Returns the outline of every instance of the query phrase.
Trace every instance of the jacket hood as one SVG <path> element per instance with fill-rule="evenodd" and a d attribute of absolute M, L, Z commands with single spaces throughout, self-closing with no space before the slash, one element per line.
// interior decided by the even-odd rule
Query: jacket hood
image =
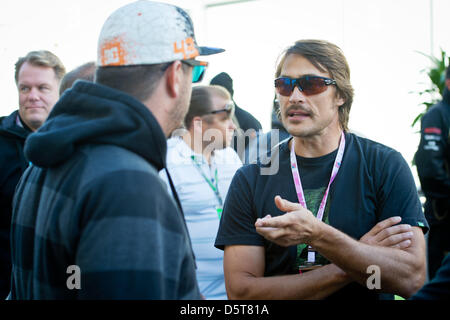
<path fill-rule="evenodd" d="M 18 137 L 24 139 L 31 133 L 31 131 L 23 127 L 18 126 L 16 122 L 16 121 L 18 114 L 18 110 L 17 110 L 13 112 L 8 116 L 0 118 L 0 135 L 6 136 L 9 137 Z"/>
<path fill-rule="evenodd" d="M 211 79 L 210 84 L 213 85 L 219 85 L 227 89 L 231 96 L 232 98 L 234 93 L 233 86 L 233 81 L 231 77 L 225 72 L 222 72 L 220 73 Z"/>
<path fill-rule="evenodd" d="M 78 147 L 87 144 L 109 144 L 121 147 L 140 155 L 155 166 L 159 170 L 165 167 L 165 160 L 167 147 L 166 138 L 159 124 L 152 114 L 141 102 L 122 92 L 105 86 L 84 81 L 78 81 L 73 88 L 66 91 L 54 107 L 44 125 L 28 137 L 25 144 L 24 152 L 28 160 L 40 167 L 51 167 L 56 166 L 68 159 Z"/>

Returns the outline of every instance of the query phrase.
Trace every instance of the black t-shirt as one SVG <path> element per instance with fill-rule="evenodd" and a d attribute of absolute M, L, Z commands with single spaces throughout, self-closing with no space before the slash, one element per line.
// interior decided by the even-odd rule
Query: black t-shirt
<path fill-rule="evenodd" d="M 330 179 L 333 166 L 337 153 L 337 148 L 336 151 L 324 156 L 316 158 L 306 158 L 297 156 L 297 163 L 301 180 L 306 203 L 308 210 L 312 212 L 316 216 Z M 304 265 L 307 260 L 307 244 L 298 244 L 296 250 L 296 263 L 292 267 L 292 273 L 298 272 L 299 266 Z M 328 198 L 326 204 L 322 221 L 329 224 L 328 214 L 330 208 Z M 329 262 L 317 251 L 315 260 L 317 264 L 328 264 Z"/>
<path fill-rule="evenodd" d="M 324 217 L 324 222 L 358 240 L 378 222 L 393 216 L 402 216 L 402 223 L 422 227 L 425 233 L 428 228 L 417 193 L 416 187 L 410 169 L 400 153 L 383 145 L 346 132 L 346 146 L 340 170 L 331 186 Z M 245 166 L 238 170 L 229 188 L 215 244 L 216 248 L 223 249 L 227 245 L 252 245 L 265 247 L 265 276 L 269 276 L 298 273 L 298 246 L 282 247 L 265 239 L 256 232 L 254 225 L 257 218 L 261 218 L 269 214 L 273 216 L 284 214 L 275 206 L 274 197 L 278 195 L 292 202 L 298 202 L 291 171 L 288 142 L 286 140 L 273 150 L 269 159 L 260 159 L 259 163 Z M 331 175 L 332 166 L 336 155 L 337 151 L 322 157 L 309 159 L 297 157 L 299 169 L 306 198 L 308 209 L 315 214 Z M 379 298 L 378 294 L 356 283 L 352 283 L 334 294 L 329 298 Z M 312 193 L 316 199 L 314 204 L 310 203 Z"/>

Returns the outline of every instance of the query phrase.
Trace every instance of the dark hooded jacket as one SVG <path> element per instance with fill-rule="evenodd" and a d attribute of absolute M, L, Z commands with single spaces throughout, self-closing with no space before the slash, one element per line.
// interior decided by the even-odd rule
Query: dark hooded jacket
<path fill-rule="evenodd" d="M 31 132 L 25 125 L 21 126 L 17 125 L 18 111 L 15 111 L 8 116 L 0 118 L 0 299 L 6 297 L 10 290 L 11 261 L 10 244 L 10 231 L 12 207 L 12 200 L 16 186 L 22 174 L 28 165 L 28 163 L 25 159 L 23 152 L 24 143 L 26 138 Z"/>
<path fill-rule="evenodd" d="M 425 206 L 425 214 L 429 223 L 433 225 L 445 223 L 450 225 L 450 91 L 446 88 L 443 95 L 443 100 L 430 108 L 421 120 L 421 138 L 419 146 L 415 156 L 415 160 L 422 189 L 427 199 Z"/>
<path fill-rule="evenodd" d="M 121 92 L 101 85 L 80 81 L 62 96 L 41 128 L 29 137 L 25 145 L 25 155 L 33 164 L 26 171 L 15 193 L 11 234 L 13 271 L 12 299 L 199 299 L 199 294 L 195 274 L 195 263 L 187 230 L 182 213 L 174 199 L 168 194 L 166 184 L 158 177 L 158 171 L 165 168 L 166 138 L 156 119 L 142 103 Z"/>
<path fill-rule="evenodd" d="M 237 151 L 242 161 L 244 161 L 245 157 L 244 151 L 248 148 L 250 139 L 245 137 L 255 138 L 262 130 L 262 125 L 252 114 L 241 108 L 237 105 L 233 98 L 234 93 L 233 86 L 233 80 L 226 72 L 222 72 L 211 79 L 210 84 L 213 85 L 218 85 L 224 87 L 230 94 L 232 98 L 235 105 L 235 117 L 237 121 L 236 125 L 238 129 L 233 138 L 231 145 L 235 151 Z M 255 134 L 250 135 L 252 129 Z M 247 135 L 244 134 L 247 132 Z"/>
<path fill-rule="evenodd" d="M 262 127 L 259 121 L 250 113 L 241 108 L 235 102 L 235 115 L 238 121 L 239 127 L 241 129 L 245 132 L 250 129 L 257 131 L 262 130 Z M 213 85 L 219 85 L 225 88 L 230 94 L 233 99 L 233 95 L 234 97 L 233 80 L 227 73 L 223 72 L 217 75 L 211 79 L 210 84 Z"/>

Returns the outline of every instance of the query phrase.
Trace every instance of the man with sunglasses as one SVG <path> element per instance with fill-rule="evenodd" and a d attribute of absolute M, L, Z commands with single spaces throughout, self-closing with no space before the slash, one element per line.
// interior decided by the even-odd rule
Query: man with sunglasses
<path fill-rule="evenodd" d="M 428 251 L 428 274 L 430 279 L 433 279 L 443 260 L 450 251 L 450 65 L 446 71 L 444 88 L 442 96 L 442 100 L 437 103 L 425 113 L 421 120 L 421 139 L 415 157 L 416 166 L 422 189 L 426 197 L 425 210 L 425 215 L 430 225 L 430 230 L 427 243 Z"/>
<path fill-rule="evenodd" d="M 200 299 L 196 278 L 194 256 L 180 204 L 172 185 L 174 197 L 170 195 L 164 182 L 159 178 L 158 171 L 166 167 L 166 138 L 181 124 L 188 109 L 192 83 L 200 79 L 206 64 L 194 59 L 199 56 L 217 53 L 224 50 L 197 46 L 192 23 L 186 12 L 172 5 L 147 1 L 138 1 L 119 8 L 105 22 L 99 37 L 97 67 L 94 83 L 80 81 L 64 94 L 53 110 L 46 123 L 34 134 L 30 135 L 25 145 L 25 154 L 32 164 L 24 174 L 15 194 L 12 227 L 13 276 L 11 299 Z"/>
<path fill-rule="evenodd" d="M 284 52 L 277 67 L 275 85 L 283 125 L 293 137 L 272 149 L 269 158 L 244 167 L 237 172 L 231 183 L 215 245 L 224 251 L 224 273 L 229 297 L 247 299 L 369 299 L 392 298 L 393 294 L 409 297 L 423 285 L 425 278 L 425 243 L 423 234 L 428 227 L 421 208 L 413 178 L 408 165 L 399 153 L 385 146 L 349 133 L 347 125 L 353 96 L 349 68 L 343 53 L 336 45 L 320 40 L 299 40 Z M 277 172 L 263 171 L 276 163 Z"/>
<path fill-rule="evenodd" d="M 242 165 L 237 153 L 230 146 L 233 135 L 236 128 L 232 120 L 234 109 L 234 104 L 229 93 L 221 86 L 198 86 L 193 88 L 189 109 L 184 121 L 185 129 L 180 131 L 180 136 L 176 136 L 168 140 L 167 165 L 167 170 L 172 178 L 183 208 L 197 263 L 197 279 L 201 293 L 207 299 L 227 299 L 223 270 L 223 253 L 214 247 L 214 242 L 217 232 L 224 202 L 231 180 L 235 173 Z M 168 182 L 167 174 L 161 170 L 160 176 Z"/>

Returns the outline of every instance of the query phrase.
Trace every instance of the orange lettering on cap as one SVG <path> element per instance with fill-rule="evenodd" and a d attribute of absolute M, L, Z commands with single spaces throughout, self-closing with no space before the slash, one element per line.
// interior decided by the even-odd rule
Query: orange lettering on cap
<path fill-rule="evenodd" d="M 187 47 L 186 49 L 187 53 L 187 59 L 191 59 L 194 58 L 200 54 L 195 46 L 195 43 L 193 39 L 194 38 L 189 37 L 186 39 L 186 43 Z"/>
<path fill-rule="evenodd" d="M 126 52 L 122 44 L 122 40 L 119 38 L 114 38 L 114 39 L 104 44 L 101 49 L 101 66 L 116 66 L 125 65 L 125 60 Z"/>
<path fill-rule="evenodd" d="M 174 41 L 174 52 L 175 54 L 180 53 L 184 54 L 183 55 L 183 59 L 186 59 L 185 47 L 185 43 L 183 39 L 181 42 L 181 46 L 179 48 L 176 41 L 175 43 Z"/>
<path fill-rule="evenodd" d="M 184 40 L 181 40 L 180 45 L 179 47 L 177 43 L 178 42 L 174 42 L 174 52 L 175 54 L 180 53 L 184 54 L 183 55 L 183 59 L 190 59 L 194 58 L 200 54 L 195 46 L 195 43 L 193 37 L 189 37 Z"/>

